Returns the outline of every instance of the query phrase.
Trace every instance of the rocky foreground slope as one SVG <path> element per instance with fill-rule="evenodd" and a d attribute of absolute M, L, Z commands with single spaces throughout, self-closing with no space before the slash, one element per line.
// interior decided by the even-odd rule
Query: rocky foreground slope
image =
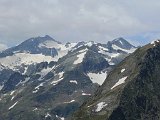
<path fill-rule="evenodd" d="M 82 106 L 74 115 L 73 120 L 159 120 L 160 118 L 160 62 L 160 41 L 158 40 L 145 46 L 138 49 L 132 54 L 124 60 L 109 74 L 107 78 L 103 84 L 92 98 L 82 105 Z"/>

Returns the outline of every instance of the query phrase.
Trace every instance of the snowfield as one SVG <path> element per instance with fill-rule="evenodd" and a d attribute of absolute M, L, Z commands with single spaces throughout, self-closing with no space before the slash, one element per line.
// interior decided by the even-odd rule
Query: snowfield
<path fill-rule="evenodd" d="M 27 65 L 35 64 L 36 63 L 40 63 L 45 61 L 47 62 L 54 61 L 58 60 L 50 56 L 46 56 L 41 54 L 37 54 L 23 53 L 17 53 L 12 56 L 8 56 L 3 58 L 0 58 L 0 63 L 4 66 L 6 66 L 11 69 L 15 70 L 16 66 L 21 66 L 22 64 Z"/>
<path fill-rule="evenodd" d="M 100 73 L 89 73 L 87 74 L 93 83 L 99 83 L 97 84 L 102 85 L 105 80 L 107 76 L 107 73 L 106 72 L 102 72 Z"/>

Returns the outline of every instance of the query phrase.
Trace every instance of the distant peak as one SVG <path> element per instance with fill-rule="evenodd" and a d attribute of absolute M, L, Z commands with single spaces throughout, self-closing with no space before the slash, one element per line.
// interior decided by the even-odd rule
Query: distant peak
<path fill-rule="evenodd" d="M 32 42 L 36 41 L 40 43 L 45 41 L 49 41 L 47 40 L 57 42 L 59 44 L 61 44 L 61 42 L 57 41 L 50 36 L 48 35 L 43 36 L 33 37 L 23 42 L 29 41 Z"/>
<path fill-rule="evenodd" d="M 123 49 L 127 49 L 128 50 L 132 48 L 137 48 L 134 46 L 129 42 L 122 37 L 118 37 L 120 38 L 117 38 L 113 40 L 108 42 L 109 47 L 110 46 L 114 45 L 119 47 Z"/>
<path fill-rule="evenodd" d="M 48 35 L 45 35 L 44 38 L 52 40 L 55 40 L 53 38 Z"/>
<path fill-rule="evenodd" d="M 114 38 L 113 42 L 120 41 L 124 41 L 129 42 L 122 37 L 120 37 L 115 39 Z"/>
<path fill-rule="evenodd" d="M 32 38 L 38 40 L 40 39 L 49 40 L 55 40 L 53 38 L 48 35 L 44 35 L 46 36 L 40 36 Z"/>

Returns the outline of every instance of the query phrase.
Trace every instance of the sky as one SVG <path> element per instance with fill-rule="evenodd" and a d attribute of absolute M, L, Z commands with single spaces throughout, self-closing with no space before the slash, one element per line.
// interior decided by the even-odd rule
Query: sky
<path fill-rule="evenodd" d="M 160 38 L 160 17 L 159 13 L 160 9 L 160 0 L 0 0 L 0 46 L 4 47 L 8 46 L 12 46 L 16 45 L 25 40 L 32 37 L 40 36 L 49 35 L 58 41 L 63 42 L 91 41 L 95 41 L 105 43 L 109 41 L 119 37 L 123 37 L 128 40 L 132 43 L 137 45 L 141 45 L 146 44 L 155 39 Z"/>

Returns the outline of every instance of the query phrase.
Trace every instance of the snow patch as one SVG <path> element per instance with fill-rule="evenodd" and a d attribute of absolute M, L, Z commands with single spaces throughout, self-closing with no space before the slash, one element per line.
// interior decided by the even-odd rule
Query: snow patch
<path fill-rule="evenodd" d="M 10 110 L 15 107 L 15 106 L 18 102 L 18 101 L 15 103 L 10 107 L 9 106 L 9 110 Z"/>
<path fill-rule="evenodd" d="M 97 52 L 104 55 L 107 55 L 109 53 L 108 50 L 109 52 L 108 48 L 102 47 L 103 46 L 98 46 L 99 51 Z"/>
<path fill-rule="evenodd" d="M 71 103 L 76 101 L 74 100 L 72 100 L 68 102 L 63 102 L 66 103 Z"/>
<path fill-rule="evenodd" d="M 9 94 L 12 95 L 13 95 L 15 91 L 13 91 Z"/>
<path fill-rule="evenodd" d="M 119 56 L 121 54 L 119 53 L 113 53 L 115 54 L 111 54 L 111 58 L 115 58 Z"/>
<path fill-rule="evenodd" d="M 52 116 L 48 113 L 45 115 L 45 118 L 50 117 Z"/>
<path fill-rule="evenodd" d="M 124 77 L 120 79 L 119 80 L 111 89 L 115 88 L 116 87 L 121 84 L 125 83 L 125 80 L 129 77 L 125 76 L 127 77 Z"/>
<path fill-rule="evenodd" d="M 94 105 L 90 105 L 86 107 L 88 107 L 88 108 Z"/>
<path fill-rule="evenodd" d="M 124 69 L 122 69 L 121 72 L 122 73 L 126 70 Z"/>
<path fill-rule="evenodd" d="M 78 53 L 82 53 L 88 51 L 88 49 L 86 48 L 84 49 L 83 49 L 79 51 L 78 52 Z"/>
<path fill-rule="evenodd" d="M 101 102 L 97 104 L 97 107 L 95 111 L 98 112 L 102 110 L 103 108 L 107 106 L 108 105 L 104 103 L 106 102 Z"/>
<path fill-rule="evenodd" d="M 119 43 L 120 42 L 122 46 L 123 44 L 123 43 L 120 39 Z"/>
<path fill-rule="evenodd" d="M 97 84 L 102 85 L 105 80 L 107 76 L 107 73 L 105 72 L 101 72 L 99 73 L 89 73 L 87 74 L 93 83 L 99 83 Z"/>
<path fill-rule="evenodd" d="M 51 82 L 52 85 L 56 85 L 62 80 L 64 79 L 62 78 L 58 79 L 60 80 L 55 80 Z"/>
<path fill-rule="evenodd" d="M 70 80 L 70 83 L 73 83 L 78 84 L 76 80 Z"/>
<path fill-rule="evenodd" d="M 83 59 L 84 59 L 86 52 L 87 54 L 88 49 L 84 49 L 84 50 L 79 51 L 80 53 L 81 54 L 77 55 L 77 60 L 75 60 L 73 64 L 77 64 L 82 63 Z"/>
<path fill-rule="evenodd" d="M 27 77 L 27 79 L 26 77 L 24 81 L 20 81 L 16 86 L 20 85 L 21 83 L 23 85 L 24 84 L 30 80 L 30 77 Z"/>
<path fill-rule="evenodd" d="M 61 120 L 65 120 L 65 118 L 64 117 L 60 117 Z"/>
<path fill-rule="evenodd" d="M 31 93 L 37 93 L 41 86 L 42 87 L 44 83 L 45 82 L 41 83 L 36 87 L 35 86 L 35 90 Z"/>
<path fill-rule="evenodd" d="M 62 78 L 64 73 L 63 71 L 58 74 L 60 79 L 61 78 Z"/>
<path fill-rule="evenodd" d="M 12 96 L 11 101 L 16 97 L 14 96 Z"/>
<path fill-rule="evenodd" d="M 109 51 L 108 48 L 102 47 L 103 46 L 98 46 L 99 50 L 102 51 L 100 50 L 105 51 Z"/>
<path fill-rule="evenodd" d="M 27 73 L 28 67 L 23 68 L 25 69 L 23 73 L 21 74 L 24 75 Z"/>
<path fill-rule="evenodd" d="M 63 76 L 64 72 L 63 71 L 59 73 L 58 74 L 58 78 L 60 79 L 52 81 L 51 84 L 56 85 L 62 80 L 64 79 Z"/>
<path fill-rule="evenodd" d="M 33 108 L 33 111 L 37 111 L 38 109 L 39 108 L 35 108 L 34 110 Z"/>
<path fill-rule="evenodd" d="M 60 117 L 57 115 L 55 116 L 61 120 L 65 120 L 65 118 L 64 117 Z"/>
<path fill-rule="evenodd" d="M 82 95 L 86 96 L 90 96 L 92 94 L 82 93 Z"/>
<path fill-rule="evenodd" d="M 109 65 L 115 65 L 115 63 L 111 62 L 109 62 Z"/>
<path fill-rule="evenodd" d="M 32 91 L 32 93 L 37 93 L 38 91 L 39 90 L 36 90 Z"/>

